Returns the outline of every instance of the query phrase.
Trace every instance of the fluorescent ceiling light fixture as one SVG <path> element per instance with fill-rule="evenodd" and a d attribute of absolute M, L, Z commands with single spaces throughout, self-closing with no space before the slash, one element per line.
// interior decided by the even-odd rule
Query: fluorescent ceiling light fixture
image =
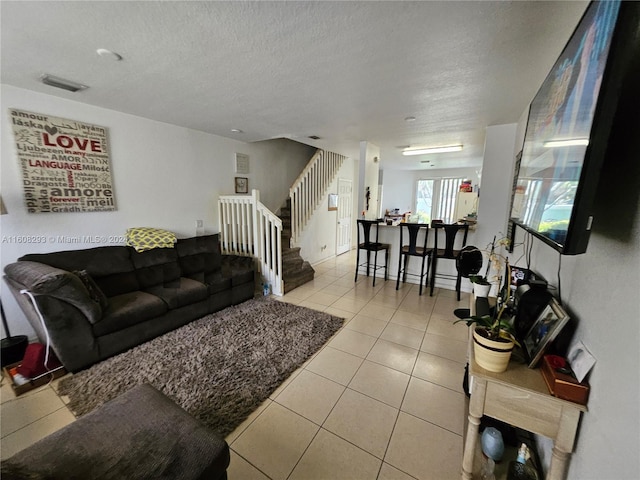
<path fill-rule="evenodd" d="M 51 86 L 67 90 L 72 92 L 76 92 L 80 90 L 88 89 L 88 86 L 47 74 L 43 74 L 41 77 L 41 81 L 45 84 Z"/>
<path fill-rule="evenodd" d="M 585 138 L 580 139 L 575 139 L 559 140 L 544 142 L 542 146 L 549 148 L 559 147 L 574 146 L 586 146 L 589 144 L 589 140 Z"/>
<path fill-rule="evenodd" d="M 451 146 L 436 147 L 424 148 L 419 148 L 407 149 L 403 150 L 402 154 L 406 156 L 427 154 L 444 153 L 460 151 L 463 149 L 463 145 L 453 145 Z"/>

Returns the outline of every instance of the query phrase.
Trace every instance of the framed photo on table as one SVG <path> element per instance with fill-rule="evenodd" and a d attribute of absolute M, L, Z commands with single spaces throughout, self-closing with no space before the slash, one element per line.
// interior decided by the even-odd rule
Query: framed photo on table
<path fill-rule="evenodd" d="M 248 193 L 248 178 L 244 177 L 235 177 L 235 193 Z"/>
<path fill-rule="evenodd" d="M 533 324 L 524 339 L 523 346 L 529 361 L 529 368 L 534 368 L 542 357 L 547 347 L 557 336 L 570 318 L 554 297 L 551 299 L 548 304 Z"/>

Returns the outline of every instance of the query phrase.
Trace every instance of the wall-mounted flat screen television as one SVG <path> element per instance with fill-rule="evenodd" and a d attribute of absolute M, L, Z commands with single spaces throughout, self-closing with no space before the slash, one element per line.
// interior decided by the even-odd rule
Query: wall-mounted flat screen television
<path fill-rule="evenodd" d="M 511 221 L 561 252 L 569 255 L 585 253 L 592 223 L 592 208 L 601 167 L 607 158 L 610 136 L 616 122 L 617 107 L 624 102 L 625 89 L 638 87 L 637 64 L 640 37 L 639 2 L 602 1 L 590 3 L 565 47 L 531 103 L 521 160 L 514 189 Z"/>

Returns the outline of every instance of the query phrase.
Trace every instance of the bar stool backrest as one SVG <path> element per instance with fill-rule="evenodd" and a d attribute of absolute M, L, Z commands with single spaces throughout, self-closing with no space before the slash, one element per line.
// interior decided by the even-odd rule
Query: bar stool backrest
<path fill-rule="evenodd" d="M 357 222 L 359 226 L 358 231 L 358 244 L 359 248 L 368 249 L 373 246 L 379 244 L 378 237 L 378 220 L 366 220 L 358 219 Z M 372 225 L 375 225 L 375 240 L 373 243 L 371 240 L 371 229 Z"/>
<path fill-rule="evenodd" d="M 466 246 L 469 225 L 465 224 L 453 224 L 435 223 L 431 226 L 436 229 L 436 232 L 434 242 L 434 249 L 438 258 L 443 258 L 456 259 L 457 253 L 454 248 L 457 234 L 462 231 L 463 233 L 463 237 L 461 247 Z M 445 244 L 442 252 L 438 252 L 438 230 L 443 229 L 445 233 Z"/>
<path fill-rule="evenodd" d="M 407 254 L 416 256 L 420 256 L 421 254 L 417 252 L 417 238 L 421 229 L 425 229 L 424 242 L 422 246 L 423 250 L 422 251 L 426 253 L 427 249 L 427 243 L 429 226 L 426 224 L 420 223 L 400 223 L 400 245 L 401 249 L 405 246 L 403 242 L 403 231 L 406 229 L 408 233 L 409 241 Z"/>

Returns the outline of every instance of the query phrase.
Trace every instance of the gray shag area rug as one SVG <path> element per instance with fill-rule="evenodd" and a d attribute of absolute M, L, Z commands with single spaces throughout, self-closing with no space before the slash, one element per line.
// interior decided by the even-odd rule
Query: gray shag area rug
<path fill-rule="evenodd" d="M 66 378 L 60 382 L 59 393 L 70 397 L 69 407 L 77 416 L 85 414 L 139 384 L 149 383 L 161 391 L 196 418 L 224 437 L 231 432 L 275 390 L 293 372 L 322 346 L 342 325 L 344 320 L 325 313 L 274 300 L 254 299 L 202 318 Z"/>

